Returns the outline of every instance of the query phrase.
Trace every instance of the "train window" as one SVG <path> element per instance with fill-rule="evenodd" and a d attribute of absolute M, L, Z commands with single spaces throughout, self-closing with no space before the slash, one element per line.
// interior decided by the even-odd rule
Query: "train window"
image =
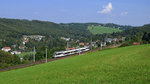
<path fill-rule="evenodd" d="M 63 53 L 58 53 L 55 55 L 61 55 Z"/>

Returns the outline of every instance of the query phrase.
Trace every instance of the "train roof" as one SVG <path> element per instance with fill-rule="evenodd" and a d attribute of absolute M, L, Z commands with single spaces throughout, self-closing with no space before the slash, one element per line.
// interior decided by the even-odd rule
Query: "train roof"
<path fill-rule="evenodd" d="M 83 48 L 71 49 L 73 50 L 62 51 L 54 52 L 57 53 L 64 53 L 74 51 L 78 50 L 87 49 L 89 47 L 81 47 Z"/>

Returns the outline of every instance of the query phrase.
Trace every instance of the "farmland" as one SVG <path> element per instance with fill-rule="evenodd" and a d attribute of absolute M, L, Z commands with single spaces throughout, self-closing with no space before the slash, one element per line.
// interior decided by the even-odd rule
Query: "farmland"
<path fill-rule="evenodd" d="M 71 83 L 78 84 L 130 84 L 149 84 L 150 80 L 149 76 L 150 72 L 150 45 L 142 45 L 138 46 L 132 46 L 120 48 L 110 49 L 99 51 L 94 52 L 90 52 L 86 54 L 78 56 L 74 56 L 69 58 L 59 60 L 47 63 L 48 64 L 42 64 L 25 68 L 21 69 L 12 70 L 12 71 L 1 72 L 0 75 L 0 83 L 3 84 L 73 84 Z"/>
<path fill-rule="evenodd" d="M 99 34 L 110 33 L 117 32 L 121 32 L 121 30 L 113 28 L 101 26 L 89 26 L 88 29 L 91 33 L 95 34 Z"/>

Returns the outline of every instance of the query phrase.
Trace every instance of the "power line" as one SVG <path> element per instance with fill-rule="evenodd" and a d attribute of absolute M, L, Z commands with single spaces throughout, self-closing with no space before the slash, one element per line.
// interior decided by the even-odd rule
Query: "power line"
<path fill-rule="evenodd" d="M 45 63 L 47 63 L 47 47 L 46 49 L 46 55 L 45 60 L 46 58 Z"/>

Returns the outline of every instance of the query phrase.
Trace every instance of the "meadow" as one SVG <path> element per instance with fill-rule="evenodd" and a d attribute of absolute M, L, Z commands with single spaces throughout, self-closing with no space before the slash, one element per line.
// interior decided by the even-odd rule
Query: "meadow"
<path fill-rule="evenodd" d="M 0 84 L 149 84 L 150 82 L 150 45 L 141 45 L 139 46 L 133 46 L 118 48 L 111 49 L 93 52 L 89 52 L 89 53 L 83 55 L 75 56 L 47 63 L 33 66 L 25 68 L 8 71 L 4 72 L 0 72 Z"/>
<path fill-rule="evenodd" d="M 33 52 L 23 52 L 25 53 L 17 54 L 17 57 L 18 55 L 21 59 L 22 58 L 26 55 L 33 55 L 35 53 Z"/>
<path fill-rule="evenodd" d="M 110 33 L 117 32 L 121 32 L 121 30 L 113 28 L 101 26 L 89 26 L 88 29 L 91 33 L 95 34 L 99 34 Z"/>

